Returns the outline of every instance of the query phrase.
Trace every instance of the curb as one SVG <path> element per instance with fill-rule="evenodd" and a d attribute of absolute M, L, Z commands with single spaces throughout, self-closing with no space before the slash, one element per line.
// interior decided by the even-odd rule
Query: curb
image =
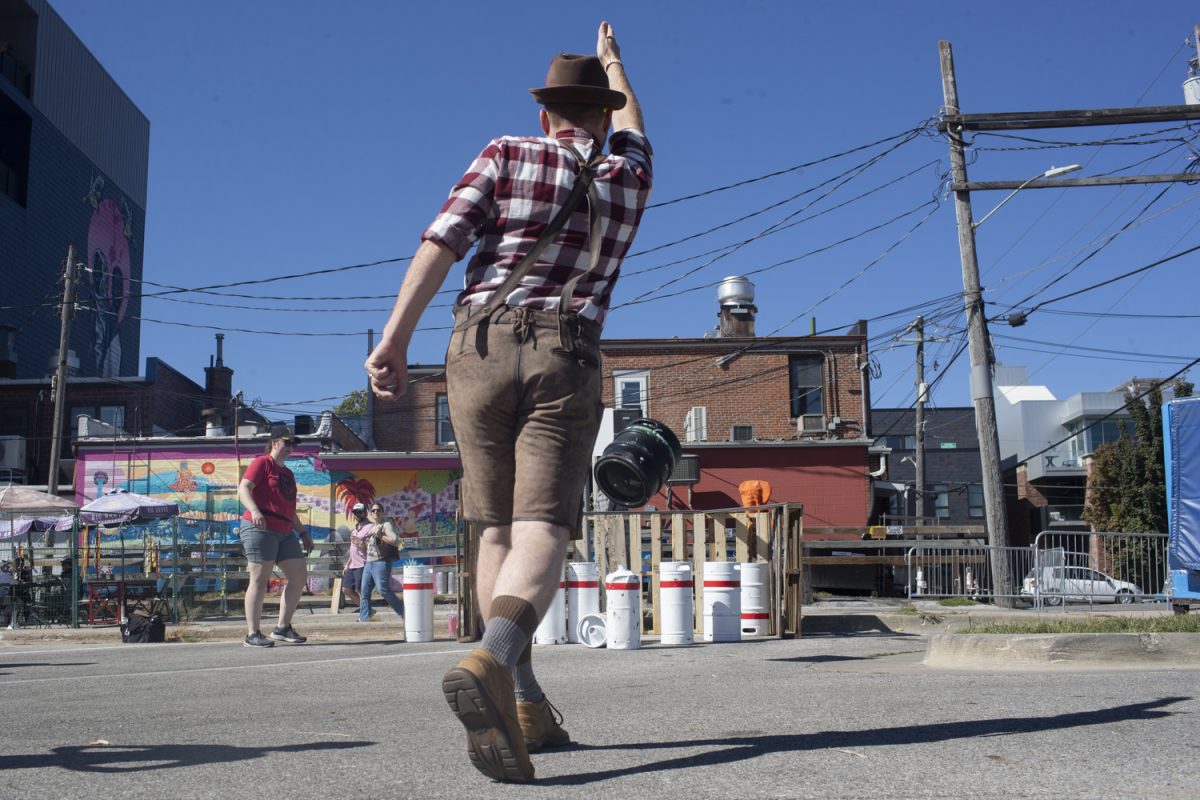
<path fill-rule="evenodd" d="M 928 638 L 924 665 L 937 668 L 962 669 L 997 668 L 1001 669 L 1044 668 L 1048 667 L 1118 669 L 1132 667 L 1200 668 L 1200 633 L 1099 633 L 1095 634 L 1030 634 L 1020 635 L 998 634 L 933 634 Z"/>

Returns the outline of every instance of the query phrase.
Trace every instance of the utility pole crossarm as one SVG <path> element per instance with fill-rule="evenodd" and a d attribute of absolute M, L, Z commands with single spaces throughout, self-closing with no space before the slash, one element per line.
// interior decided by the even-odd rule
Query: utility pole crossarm
<path fill-rule="evenodd" d="M 1039 111 L 1035 112 L 1012 112 L 965 114 L 947 112 L 942 117 L 938 126 L 940 131 L 955 130 L 982 131 L 993 130 L 1015 130 L 1123 124 L 1153 124 L 1200 119 L 1200 105 L 1171 105 L 1125 108 Z"/>
<path fill-rule="evenodd" d="M 1183 182 L 1196 182 L 1200 177 L 1196 173 L 1175 173 L 1169 174 L 1089 177 L 1073 179 L 1040 179 L 1032 182 L 1012 181 L 990 181 L 956 182 L 951 185 L 952 191 L 959 192 L 1024 189 L 1039 189 L 1104 186 Z"/>

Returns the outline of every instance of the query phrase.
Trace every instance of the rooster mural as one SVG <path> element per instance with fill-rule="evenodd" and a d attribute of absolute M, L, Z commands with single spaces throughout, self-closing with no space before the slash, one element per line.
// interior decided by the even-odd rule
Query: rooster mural
<path fill-rule="evenodd" d="M 346 517 L 350 517 L 352 507 L 357 503 L 362 503 L 369 506 L 374 500 L 376 496 L 376 491 L 372 482 L 364 478 L 346 478 L 336 483 L 336 496 L 342 508 L 342 512 Z"/>

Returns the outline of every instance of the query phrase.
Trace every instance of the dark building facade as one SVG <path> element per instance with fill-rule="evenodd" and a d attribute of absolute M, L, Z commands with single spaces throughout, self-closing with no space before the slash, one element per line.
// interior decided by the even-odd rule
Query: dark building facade
<path fill-rule="evenodd" d="M 918 505 L 915 489 L 915 465 L 916 447 L 915 412 L 913 408 L 872 410 L 872 430 L 876 443 L 892 450 L 886 455 L 887 479 L 895 490 L 886 494 L 877 493 L 875 516 L 883 523 L 889 518 L 931 518 L 927 524 L 960 525 L 983 525 L 984 521 L 981 462 L 973 406 L 925 409 L 925 506 L 923 515 Z"/>
<path fill-rule="evenodd" d="M 140 365 L 140 302 L 149 145 L 149 122 L 45 0 L 0 0 L 0 285 L 5 286 L 0 309 L 0 378 L 34 379 L 50 374 L 59 344 L 59 303 L 62 299 L 64 266 L 70 245 L 74 247 L 76 262 L 76 306 L 68 348 L 71 373 L 83 377 L 136 376 Z"/>

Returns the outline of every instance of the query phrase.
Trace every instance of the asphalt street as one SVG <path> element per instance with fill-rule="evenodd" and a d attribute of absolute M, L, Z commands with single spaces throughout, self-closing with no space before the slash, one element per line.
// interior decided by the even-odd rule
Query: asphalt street
<path fill-rule="evenodd" d="M 534 660 L 549 696 L 564 712 L 575 746 L 534 756 L 538 782 L 524 786 L 492 784 L 467 763 L 463 733 L 439 694 L 440 675 L 469 648 L 458 643 L 332 642 L 254 651 L 232 642 L 148 645 L 0 644 L 0 690 L 6 733 L 0 745 L 0 798 L 223 798 L 280 795 L 296 798 L 395 797 L 446 798 L 675 797 L 952 798 L 1194 798 L 1200 794 L 1200 670 L 1074 671 L 939 671 L 920 664 L 926 641 L 919 634 L 863 633 L 687 647 L 650 646 L 637 651 L 592 650 L 576 645 L 537 647 Z"/>

